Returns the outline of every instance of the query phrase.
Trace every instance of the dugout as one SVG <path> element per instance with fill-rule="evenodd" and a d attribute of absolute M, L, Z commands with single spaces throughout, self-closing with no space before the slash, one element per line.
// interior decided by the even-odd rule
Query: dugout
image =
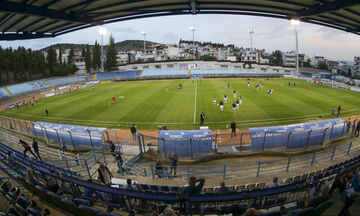
<path fill-rule="evenodd" d="M 192 159 L 207 153 L 211 153 L 213 150 L 211 130 L 160 130 L 158 138 L 158 148 L 160 155 L 166 157 L 172 153 L 174 153 L 180 157 L 188 157 Z"/>
<path fill-rule="evenodd" d="M 100 147 L 102 144 L 103 136 L 106 128 L 101 128 L 81 126 L 69 125 L 44 122 L 35 122 L 33 129 L 33 133 L 35 136 L 44 138 L 49 144 L 55 145 L 61 147 L 62 139 L 66 146 L 70 146 L 74 149 L 88 149 L 96 147 Z"/>

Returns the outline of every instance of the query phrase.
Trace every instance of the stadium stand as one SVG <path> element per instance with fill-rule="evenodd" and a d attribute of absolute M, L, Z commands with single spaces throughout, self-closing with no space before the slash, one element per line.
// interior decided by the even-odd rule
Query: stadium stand
<path fill-rule="evenodd" d="M 48 84 L 41 80 L 38 81 L 30 82 L 13 85 L 7 87 L 7 88 L 11 93 L 13 95 L 23 94 L 29 92 L 46 88 L 50 87 Z"/>
<path fill-rule="evenodd" d="M 122 78 L 133 77 L 138 77 L 141 71 L 140 70 L 136 70 L 134 71 L 126 71 L 115 73 L 101 73 L 97 74 L 96 79 L 97 80 L 106 80 Z"/>
<path fill-rule="evenodd" d="M 169 204 L 173 210 L 183 213 L 220 214 L 227 214 L 252 208 L 260 209 L 268 215 L 283 215 L 278 209 L 282 206 L 288 207 L 289 215 L 319 215 L 327 209 L 331 205 L 331 201 L 326 201 L 321 203 L 315 207 L 303 208 L 297 207 L 295 203 L 301 198 L 305 198 L 308 190 L 326 184 L 332 184 L 335 176 L 340 175 L 344 175 L 358 168 L 360 164 L 360 156 L 357 156 L 329 167 L 318 172 L 308 174 L 304 177 L 294 178 L 289 183 L 273 188 L 264 187 L 264 183 L 258 184 L 250 184 L 245 187 L 233 187 L 241 191 L 231 191 L 227 194 L 217 194 L 211 191 L 182 199 L 178 194 L 179 187 L 139 184 L 140 190 L 129 190 L 122 188 L 114 188 L 85 181 L 66 174 L 66 170 L 59 175 L 52 173 L 50 168 L 46 166 L 33 166 L 29 163 L 34 161 L 33 159 L 19 157 L 21 153 L 12 148 L 1 145 L 2 149 L 10 150 L 15 152 L 17 158 L 24 167 L 18 168 L 8 165 L 5 156 L 1 154 L 0 168 L 12 178 L 20 182 L 30 191 L 35 195 L 44 199 L 55 206 L 61 206 L 66 211 L 70 210 L 75 211 L 77 215 L 110 215 L 101 210 L 91 205 L 91 203 L 83 198 L 85 188 L 98 192 L 104 198 L 90 198 L 90 201 L 96 201 L 97 204 L 101 203 L 110 210 L 116 208 L 131 210 L 138 209 L 144 211 L 149 211 L 144 206 L 144 202 L 149 206 L 157 207 L 160 204 Z M 55 178 L 57 182 L 61 187 L 63 194 L 56 194 L 45 189 L 40 180 L 33 183 L 26 182 L 24 178 L 23 168 L 29 168 L 34 167 L 36 179 Z M 1 193 L 6 193 L 9 197 L 14 196 L 18 196 L 16 202 L 18 211 L 29 211 L 29 202 L 24 198 L 20 196 L 15 192 L 9 195 L 10 189 L 9 185 L 1 184 Z M 17 172 L 19 175 L 12 173 Z"/>
<path fill-rule="evenodd" d="M 47 82 L 53 86 L 55 87 L 59 86 L 66 85 L 73 83 L 72 79 L 69 77 L 64 77 L 66 78 L 61 78 L 47 79 L 46 82 Z"/>
<path fill-rule="evenodd" d="M 180 75 L 184 76 L 188 75 L 188 71 L 186 70 L 154 70 L 148 69 L 150 70 L 144 70 L 141 76 L 143 77 L 158 76 L 176 76 Z"/>

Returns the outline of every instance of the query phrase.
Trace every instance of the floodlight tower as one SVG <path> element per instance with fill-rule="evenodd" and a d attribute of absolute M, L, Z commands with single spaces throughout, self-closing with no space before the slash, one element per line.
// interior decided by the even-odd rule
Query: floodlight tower
<path fill-rule="evenodd" d="M 143 41 L 143 47 L 144 45 L 143 55 L 144 61 L 145 59 L 146 45 L 145 46 L 146 40 L 146 36 L 147 32 L 141 32 L 141 36 L 142 34 L 144 38 Z"/>
<path fill-rule="evenodd" d="M 250 35 L 251 41 L 251 52 L 253 49 L 253 40 L 252 35 L 254 34 L 254 30 L 250 29 L 248 31 Z"/>
<path fill-rule="evenodd" d="M 298 76 L 299 76 L 299 61 L 298 46 L 298 39 L 297 26 L 299 26 L 300 22 L 300 21 L 295 19 L 291 19 L 290 22 L 292 26 L 294 26 L 295 31 L 296 45 L 296 70 L 295 75 Z"/>
<path fill-rule="evenodd" d="M 189 29 L 192 33 L 193 39 L 193 58 L 195 61 L 195 49 L 194 38 L 194 34 L 196 30 L 196 28 L 194 27 L 189 27 Z"/>
<path fill-rule="evenodd" d="M 103 43 L 103 38 L 106 34 L 107 32 L 106 28 L 102 27 L 99 28 L 99 33 L 101 36 L 101 65 L 100 72 L 104 72 L 104 58 Z"/>

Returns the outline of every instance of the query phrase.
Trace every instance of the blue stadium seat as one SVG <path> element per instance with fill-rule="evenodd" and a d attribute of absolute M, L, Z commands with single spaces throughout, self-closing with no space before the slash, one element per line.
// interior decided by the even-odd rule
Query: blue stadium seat
<path fill-rule="evenodd" d="M 266 215 L 267 216 L 282 216 L 282 214 L 280 210 L 278 210 L 276 211 L 267 212 Z"/>
<path fill-rule="evenodd" d="M 167 186 L 160 186 L 160 190 L 163 192 L 169 192 L 170 190 L 171 189 Z"/>
<path fill-rule="evenodd" d="M 82 205 L 89 206 L 89 201 L 83 199 L 77 198 L 76 198 L 72 201 L 78 206 Z"/>
<path fill-rule="evenodd" d="M 315 211 L 314 208 L 310 207 L 311 208 L 299 209 L 295 210 L 290 212 L 291 215 L 294 216 L 311 216 L 313 215 Z"/>
<path fill-rule="evenodd" d="M 97 215 L 102 214 L 105 212 L 99 209 L 94 208 L 87 206 L 81 205 L 79 206 L 78 206 L 80 214 L 78 215 L 82 215 L 86 216 L 91 215 Z"/>
<path fill-rule="evenodd" d="M 18 214 L 17 211 L 13 208 L 12 207 L 8 208 L 8 210 L 6 211 L 6 215 L 11 216 L 20 216 L 19 212 Z"/>
<path fill-rule="evenodd" d="M 18 200 L 17 200 L 15 205 L 17 210 L 18 210 L 24 215 L 29 215 L 29 213 L 27 209 L 30 205 L 30 202 L 26 197 L 20 196 Z"/>
<path fill-rule="evenodd" d="M 62 197 L 60 207 L 61 205 L 61 208 L 68 212 L 74 212 L 75 214 L 75 209 L 77 208 L 76 204 L 67 198 L 66 197 Z"/>
<path fill-rule="evenodd" d="M 323 203 L 322 203 L 315 208 L 315 214 L 319 216 L 323 214 L 326 210 L 332 206 L 333 202 L 332 200 L 329 200 L 327 201 Z"/>
<path fill-rule="evenodd" d="M 171 186 L 170 189 L 170 191 L 175 192 L 179 192 L 180 188 L 180 187 L 175 186 Z"/>
<path fill-rule="evenodd" d="M 29 215 L 36 216 L 41 216 L 41 213 L 37 210 L 34 208 L 31 207 L 26 210 L 31 214 Z"/>

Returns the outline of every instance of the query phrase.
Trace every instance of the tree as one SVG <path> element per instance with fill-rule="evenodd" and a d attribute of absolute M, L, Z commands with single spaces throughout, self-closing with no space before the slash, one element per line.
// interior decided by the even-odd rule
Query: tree
<path fill-rule="evenodd" d="M 73 59 L 74 55 L 74 50 L 72 45 L 70 48 L 70 49 L 68 57 L 68 61 L 67 62 L 68 64 L 72 64 Z"/>
<path fill-rule="evenodd" d="M 62 50 L 60 47 L 59 52 L 58 62 L 61 64 L 62 62 Z"/>
<path fill-rule="evenodd" d="M 282 54 L 280 50 L 275 50 L 270 56 L 270 64 L 282 65 L 283 60 L 282 59 Z"/>
<path fill-rule="evenodd" d="M 101 65 L 100 52 L 100 46 L 97 42 L 96 40 L 95 43 L 95 44 L 93 48 L 93 52 L 92 63 L 93 63 L 92 67 L 96 70 L 98 70 L 99 69 Z"/>
<path fill-rule="evenodd" d="M 328 70 L 328 65 L 323 61 L 319 62 L 318 63 L 317 68 L 320 70 Z"/>
<path fill-rule="evenodd" d="M 85 57 L 85 64 L 87 72 L 90 73 L 91 71 L 91 65 L 92 67 L 91 58 L 91 53 L 90 46 L 88 45 L 86 46 Z"/>
<path fill-rule="evenodd" d="M 107 47 L 106 57 L 106 61 L 105 66 L 106 70 L 113 70 L 116 65 L 116 54 L 114 38 L 113 37 L 111 33 L 109 40 L 109 43 Z"/>
<path fill-rule="evenodd" d="M 210 61 L 214 61 L 215 60 L 216 62 L 217 58 L 216 57 L 208 55 L 202 55 L 201 57 L 200 55 L 200 60 Z"/>
<path fill-rule="evenodd" d="M 308 58 L 306 62 L 303 62 L 303 67 L 311 67 L 311 60 L 309 59 Z"/>
<path fill-rule="evenodd" d="M 46 59 L 47 64 L 49 71 L 51 75 L 55 75 L 56 58 L 56 54 L 52 46 L 50 46 L 50 47 L 47 52 L 48 52 Z"/>

